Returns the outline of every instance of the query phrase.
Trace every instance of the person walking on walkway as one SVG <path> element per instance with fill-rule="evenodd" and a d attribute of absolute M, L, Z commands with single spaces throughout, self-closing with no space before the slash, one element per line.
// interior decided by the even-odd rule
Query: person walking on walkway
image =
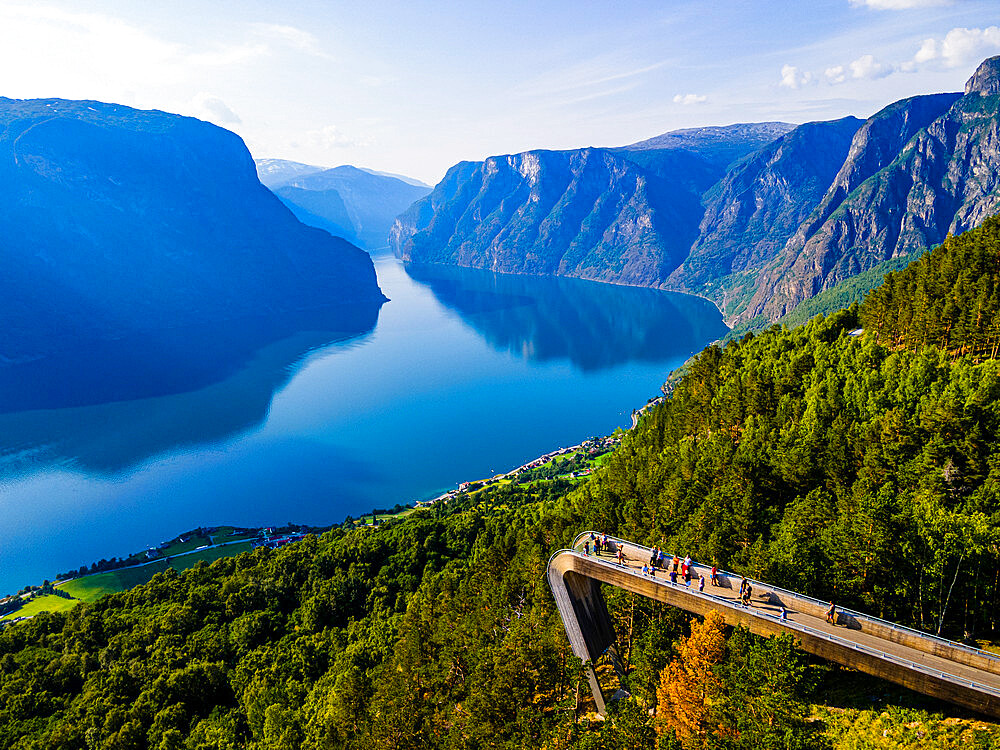
<path fill-rule="evenodd" d="M 719 586 L 718 573 L 717 565 L 713 565 L 711 569 L 711 582 L 712 586 L 717 587 Z"/>
<path fill-rule="evenodd" d="M 752 587 L 749 582 L 745 582 L 745 588 L 743 594 L 743 602 L 745 606 L 750 607 L 751 605 Z"/>
<path fill-rule="evenodd" d="M 675 570 L 671 570 L 669 574 L 670 581 L 672 585 L 676 585 L 677 581 L 677 571 Z"/>
<path fill-rule="evenodd" d="M 826 620 L 829 624 L 836 625 L 836 609 L 835 605 L 831 600 L 829 608 L 826 613 Z"/>
<path fill-rule="evenodd" d="M 621 545 L 619 545 L 617 551 L 617 563 L 620 565 L 624 565 L 623 555 L 623 551 Z"/>
<path fill-rule="evenodd" d="M 672 560 L 672 566 L 675 573 L 677 572 L 679 567 L 680 561 L 679 557 L 675 553 Z"/>
<path fill-rule="evenodd" d="M 700 593 L 704 593 L 705 579 L 704 575 L 699 575 L 699 579 L 698 590 Z"/>
<path fill-rule="evenodd" d="M 590 543 L 591 542 L 587 541 L 584 546 L 584 554 L 587 556 L 591 555 L 590 554 Z"/>
<path fill-rule="evenodd" d="M 648 564 L 644 563 L 644 564 L 641 571 L 643 576 L 648 576 L 649 572 L 649 568 Z"/>

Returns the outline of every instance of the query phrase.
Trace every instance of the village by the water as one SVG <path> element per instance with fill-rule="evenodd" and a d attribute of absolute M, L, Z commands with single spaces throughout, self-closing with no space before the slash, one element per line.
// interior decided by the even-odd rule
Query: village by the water
<path fill-rule="evenodd" d="M 199 528 L 183 533 L 172 539 L 122 558 L 102 559 L 59 574 L 37 585 L 30 585 L 13 594 L 0 599 L 0 627 L 28 619 L 42 612 L 67 610 L 80 603 L 93 601 L 106 594 L 125 590 L 147 582 L 157 573 L 170 569 L 179 572 L 193 566 L 261 547 L 276 549 L 338 526 L 377 529 L 385 523 L 450 501 L 462 495 L 471 495 L 491 485 L 559 480 L 575 481 L 589 476 L 607 454 L 619 443 L 624 432 L 617 429 L 613 435 L 590 438 L 574 446 L 557 448 L 509 471 L 485 478 L 462 482 L 458 486 L 430 499 L 399 503 L 388 509 L 375 509 L 354 520 L 350 515 L 340 524 L 329 526 L 309 526 L 290 523 L 284 526 L 250 527 L 220 526 Z M 633 426 L 639 413 L 633 413 Z"/>

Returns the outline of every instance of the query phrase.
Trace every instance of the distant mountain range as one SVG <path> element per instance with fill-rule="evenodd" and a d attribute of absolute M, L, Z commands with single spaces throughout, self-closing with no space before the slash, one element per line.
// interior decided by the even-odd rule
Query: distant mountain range
<path fill-rule="evenodd" d="M 192 118 L 89 101 L 0 99 L 0 263 L 0 368 L 19 366 L 46 357 L 84 351 L 88 342 L 145 338 L 143 367 L 171 366 L 185 346 L 182 338 L 168 332 L 229 321 L 267 320 L 268 336 L 285 335 L 275 319 L 312 310 L 347 311 L 343 332 L 369 329 L 384 298 L 378 287 L 371 258 L 352 244 L 300 223 L 258 180 L 252 160 L 242 140 L 231 132 Z M 245 331 L 240 333 L 242 352 L 257 346 Z M 172 345 L 158 348 L 155 343 L 165 335 Z M 341 330 L 327 315 L 328 330 Z"/>
<path fill-rule="evenodd" d="M 303 223 L 326 230 L 335 236 L 344 238 L 370 251 L 377 251 L 386 247 L 389 230 L 396 216 L 404 211 L 415 201 L 427 195 L 431 190 L 430 186 L 408 177 L 344 165 L 330 169 L 277 159 L 261 159 L 256 162 L 260 181 L 273 191 Z"/>
<path fill-rule="evenodd" d="M 407 261 L 455 264 L 504 272 L 562 275 L 693 292 L 717 302 L 731 324 L 759 323 L 780 318 L 803 300 L 890 259 L 917 253 L 975 225 L 1000 209 L 1000 56 L 984 61 L 962 93 L 916 96 L 890 105 L 864 122 L 852 117 L 797 126 L 773 122 L 675 131 L 625 147 L 529 152 L 454 165 L 434 190 L 397 218 L 389 237 L 395 254 Z"/>

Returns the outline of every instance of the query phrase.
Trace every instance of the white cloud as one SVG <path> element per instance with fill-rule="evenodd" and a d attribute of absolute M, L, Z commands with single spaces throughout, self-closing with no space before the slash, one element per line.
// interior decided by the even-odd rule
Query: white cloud
<path fill-rule="evenodd" d="M 927 7 L 943 6 L 952 4 L 950 0 L 850 0 L 850 5 L 856 7 L 868 7 L 877 10 L 902 10 Z"/>
<path fill-rule="evenodd" d="M 892 66 L 884 64 L 878 61 L 870 54 L 866 54 L 851 62 L 848 67 L 850 68 L 852 78 L 856 79 L 873 80 L 883 78 L 891 74 L 895 70 Z"/>
<path fill-rule="evenodd" d="M 836 84 L 843 83 L 846 79 L 846 71 L 843 65 L 838 65 L 825 69 L 825 76 L 828 82 L 832 84 Z"/>
<path fill-rule="evenodd" d="M 955 67 L 966 64 L 978 62 L 982 59 L 995 53 L 1000 50 L 1000 27 L 995 26 L 984 28 L 955 28 L 948 32 L 940 46 L 940 56 L 948 67 Z"/>
<path fill-rule="evenodd" d="M 314 34 L 292 26 L 278 24 L 252 23 L 251 30 L 258 36 L 269 41 L 280 43 L 311 55 L 329 58 L 328 54 L 324 52 L 318 39 Z"/>
<path fill-rule="evenodd" d="M 373 139 L 366 137 L 355 137 L 343 132 L 341 128 L 332 124 L 306 133 L 306 140 L 313 146 L 327 150 L 365 146 L 371 145 Z"/>
<path fill-rule="evenodd" d="M 707 96 L 697 94 L 689 93 L 684 95 L 678 94 L 673 97 L 673 102 L 679 104 L 687 106 L 688 105 L 702 103 L 707 101 Z"/>
<path fill-rule="evenodd" d="M 813 75 L 809 72 L 800 72 L 796 66 L 785 64 L 781 70 L 781 75 L 780 86 L 792 89 L 796 89 L 813 82 Z"/>
<path fill-rule="evenodd" d="M 921 64 L 927 62 L 936 58 L 939 54 L 937 41 L 933 38 L 929 38 L 924 41 L 914 57 L 913 62 L 917 64 Z"/>
<path fill-rule="evenodd" d="M 1000 26 L 991 26 L 984 28 L 969 28 L 959 27 L 951 29 L 942 39 L 929 38 L 924 40 L 913 58 L 901 67 L 910 71 L 917 66 L 936 61 L 948 68 L 959 67 L 976 63 L 985 58 L 1000 52 Z"/>
<path fill-rule="evenodd" d="M 241 119 L 221 98 L 205 92 L 200 92 L 178 111 L 182 114 L 186 114 L 223 126 L 235 125 L 242 123 Z"/>

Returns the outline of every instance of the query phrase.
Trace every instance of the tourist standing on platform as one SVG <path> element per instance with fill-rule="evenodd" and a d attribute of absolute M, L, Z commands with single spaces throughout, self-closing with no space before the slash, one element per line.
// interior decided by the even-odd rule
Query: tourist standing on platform
<path fill-rule="evenodd" d="M 828 609 L 826 615 L 826 620 L 829 624 L 836 625 L 836 609 L 835 604 L 831 601 Z"/>
<path fill-rule="evenodd" d="M 702 593 L 704 592 L 705 580 L 705 579 L 704 575 L 700 575 L 699 578 L 698 591 Z"/>
<path fill-rule="evenodd" d="M 672 585 L 676 585 L 677 581 L 677 571 L 675 570 L 671 570 L 669 574 L 670 581 Z"/>
<path fill-rule="evenodd" d="M 718 579 L 718 570 L 716 565 L 713 565 L 711 569 L 711 582 L 713 586 L 717 587 L 720 585 Z"/>
<path fill-rule="evenodd" d="M 619 565 L 624 565 L 622 545 L 618 545 L 617 553 L 616 558 L 617 556 L 617 561 Z"/>
<path fill-rule="evenodd" d="M 675 553 L 672 560 L 672 566 L 675 573 L 677 572 L 679 567 L 680 561 L 679 557 Z"/>

